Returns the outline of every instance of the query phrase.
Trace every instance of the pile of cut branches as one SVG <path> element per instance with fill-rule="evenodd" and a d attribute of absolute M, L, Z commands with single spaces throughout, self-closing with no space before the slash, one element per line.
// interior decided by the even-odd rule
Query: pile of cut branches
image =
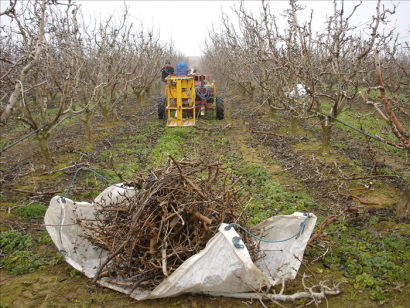
<path fill-rule="evenodd" d="M 179 267 L 184 261 L 204 248 L 209 239 L 216 234 L 221 223 L 236 222 L 248 229 L 248 222 L 245 201 L 247 194 L 243 192 L 244 186 L 240 186 L 242 177 L 235 177 L 224 169 L 220 163 L 208 163 L 196 161 L 177 161 L 169 154 L 170 159 L 162 169 L 151 170 L 149 177 L 139 177 L 126 185 L 137 188 L 136 196 L 124 198 L 121 202 L 103 200 L 102 204 L 96 204 L 95 221 L 83 221 L 77 215 L 77 223 L 85 230 L 84 237 L 94 245 L 109 251 L 109 256 L 101 265 L 94 278 L 94 282 L 102 277 L 112 277 L 111 283 L 131 286 L 131 292 L 138 286 L 143 286 L 148 289 L 154 287 Z M 245 232 L 242 237 L 254 261 L 257 254 L 257 249 Z"/>

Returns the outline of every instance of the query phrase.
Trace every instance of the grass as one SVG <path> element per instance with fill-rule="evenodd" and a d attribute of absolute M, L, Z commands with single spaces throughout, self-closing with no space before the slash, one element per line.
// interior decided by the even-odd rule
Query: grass
<path fill-rule="evenodd" d="M 190 138 L 194 138 L 197 133 L 197 131 L 192 128 L 185 127 L 181 128 L 170 128 L 166 127 L 164 131 L 163 135 L 159 138 L 157 143 L 151 154 L 151 158 L 154 165 L 158 163 L 161 159 L 163 162 L 167 159 L 166 154 L 170 154 L 176 159 L 180 159 L 191 156 L 192 150 L 191 146 L 187 146 L 188 141 Z"/>
<path fill-rule="evenodd" d="M 45 212 L 47 211 L 47 207 L 45 205 L 37 203 L 33 203 L 25 207 L 20 207 L 14 210 L 13 213 L 20 217 L 27 219 L 35 218 L 36 217 L 40 217 L 44 216 Z"/>
<path fill-rule="evenodd" d="M 57 253 L 51 260 L 47 257 L 32 251 L 38 246 L 46 243 L 50 243 L 51 240 L 47 234 L 43 234 L 38 241 L 35 241 L 30 234 L 25 235 L 16 231 L 0 232 L 0 248 L 5 255 L 0 260 L 0 267 L 5 269 L 8 272 L 18 275 L 22 275 L 28 273 L 33 273 L 36 269 L 43 268 L 47 265 L 53 265 L 63 262 L 64 257 L 61 253 Z"/>
<path fill-rule="evenodd" d="M 360 230 L 350 227 L 346 224 L 339 222 L 330 225 L 327 229 L 330 239 L 334 241 L 333 249 L 332 253 L 328 253 L 323 259 L 323 263 L 329 268 L 334 271 L 344 270 L 354 290 L 359 290 L 366 291 L 370 299 L 377 301 L 381 301 L 387 299 L 391 290 L 401 284 L 404 286 L 410 282 L 410 244 L 407 238 L 398 234 L 387 234 L 383 235 L 370 231 L 376 220 L 371 220 Z M 316 257 L 323 252 L 311 247 L 306 253 L 311 257 Z"/>
<path fill-rule="evenodd" d="M 243 161 L 240 168 L 232 172 L 239 176 L 243 176 L 246 187 L 244 191 L 249 192 L 252 199 L 249 206 L 251 216 L 250 221 L 253 226 L 272 216 L 277 215 L 287 215 L 292 214 L 295 212 L 306 212 L 310 208 L 318 206 L 308 194 L 304 193 L 293 193 L 287 192 L 283 186 L 271 179 L 271 176 L 267 170 L 261 166 L 256 164 L 251 164 Z"/>
<path fill-rule="evenodd" d="M 369 113 L 369 110 L 366 110 L 366 104 L 360 100 L 353 103 L 358 104 L 363 104 L 358 106 L 353 106 L 348 110 L 343 111 L 342 113 L 338 115 L 337 119 L 372 136 L 379 136 L 393 143 L 398 143 L 397 139 L 391 131 L 390 127 L 385 122 L 377 113 L 359 118 L 358 115 L 362 114 Z M 344 132 L 346 132 L 349 138 L 359 139 L 365 146 L 366 144 L 366 138 L 370 138 L 339 122 L 335 122 L 335 125 Z M 373 139 L 369 139 L 372 147 L 386 147 L 390 153 L 398 155 L 403 158 L 405 154 L 403 150 L 390 146 L 384 144 Z M 321 105 L 325 114 L 328 114 L 331 108 L 331 103 L 327 101 L 323 101 Z M 375 91 L 370 91 L 370 99 L 377 99 L 377 95 Z M 337 144 L 331 144 L 335 147 L 343 148 L 343 145 Z M 386 134 L 385 132 L 390 132 Z"/>
<path fill-rule="evenodd" d="M 338 118 L 341 121 L 351 126 L 363 131 L 368 134 L 372 136 L 379 136 L 393 143 L 397 143 L 398 141 L 395 136 L 391 133 L 386 134 L 383 132 L 390 132 L 390 128 L 379 116 L 374 114 L 371 116 L 361 117 L 360 120 L 356 117 L 358 111 L 352 110 L 348 110 L 339 115 Z M 358 139 L 365 145 L 368 137 L 340 123 L 336 123 L 337 127 L 348 134 L 348 136 L 353 138 Z M 404 151 L 400 149 L 391 146 L 387 146 L 383 143 L 377 141 L 373 139 L 369 139 L 372 147 L 387 147 L 388 151 L 397 155 L 404 157 Z"/>

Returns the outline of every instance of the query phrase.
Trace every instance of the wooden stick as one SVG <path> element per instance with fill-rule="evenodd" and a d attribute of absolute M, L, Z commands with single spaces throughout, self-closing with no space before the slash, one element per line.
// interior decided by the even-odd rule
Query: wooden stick
<path fill-rule="evenodd" d="M 63 171 L 74 167 L 77 168 L 81 166 L 89 166 L 89 163 L 78 163 L 80 164 L 75 164 L 67 167 L 56 170 L 54 170 L 47 172 L 42 173 L 41 175 L 48 175 L 54 173 Z"/>
<path fill-rule="evenodd" d="M 193 215 L 199 219 L 207 223 L 208 224 L 212 224 L 212 219 L 209 218 L 200 214 L 199 212 L 195 212 L 191 209 L 188 209 L 187 212 Z"/>
<path fill-rule="evenodd" d="M 145 281 L 153 278 L 158 274 L 155 273 L 153 274 L 152 274 L 148 276 L 142 278 L 137 281 L 136 282 L 132 287 L 128 294 L 130 295 L 139 285 L 140 284 Z"/>
<path fill-rule="evenodd" d="M 311 237 L 308 242 L 307 245 L 309 245 L 317 238 L 327 235 L 323 232 L 325 228 L 333 222 L 337 220 L 341 215 L 343 215 L 348 212 L 356 212 L 359 210 L 356 208 L 348 208 L 344 210 L 339 214 L 337 215 L 333 215 L 325 219 L 322 223 L 319 229 L 319 231 L 312 236 Z"/>
<path fill-rule="evenodd" d="M 370 202 L 362 200 L 362 199 L 357 196 L 348 194 L 340 193 L 339 191 L 339 195 L 350 197 L 358 200 L 361 204 L 368 205 L 381 205 L 381 203 L 374 202 Z"/>
<path fill-rule="evenodd" d="M 150 240 L 150 249 L 148 253 L 151 254 L 155 254 L 156 252 L 155 246 L 156 247 L 158 232 L 154 228 L 152 238 Z"/>
<path fill-rule="evenodd" d="M 186 177 L 178 163 L 173 157 L 172 155 L 168 154 L 167 154 L 172 160 L 177 167 L 181 175 L 185 180 L 194 190 L 198 191 L 199 194 L 205 199 L 206 199 L 206 197 L 200 188 L 199 188 L 187 177 Z"/>
<path fill-rule="evenodd" d="M 23 193 L 32 194 L 42 195 L 43 194 L 52 194 L 61 193 L 64 191 L 60 190 L 53 191 L 47 192 L 43 192 L 29 191 L 18 189 L 11 189 L 14 191 Z"/>
<path fill-rule="evenodd" d="M 164 275 L 167 276 L 169 275 L 167 271 L 167 256 L 166 252 L 167 244 L 165 240 L 164 243 L 164 247 L 161 251 L 162 257 L 162 270 Z"/>
<path fill-rule="evenodd" d="M 130 237 L 128 237 L 117 249 L 114 253 L 110 254 L 107 258 L 101 265 L 98 270 L 93 279 L 93 283 L 97 283 L 96 282 L 99 278 L 99 276 L 104 267 L 108 264 L 108 262 L 122 250 L 129 241 Z"/>
<path fill-rule="evenodd" d="M 102 209 L 98 209 L 98 211 L 128 211 L 128 209 L 127 208 L 119 207 L 106 207 Z"/>
<path fill-rule="evenodd" d="M 55 285 L 56 284 L 59 273 L 59 271 L 56 276 L 55 280 L 51 288 L 47 294 L 40 308 L 42 308 L 46 302 Z"/>
<path fill-rule="evenodd" d="M 381 178 L 385 177 L 388 178 L 390 177 L 401 178 L 401 176 L 393 175 L 372 175 L 374 176 L 369 176 L 353 178 L 334 178 L 318 180 L 312 179 L 303 179 L 300 181 L 307 182 L 311 182 L 309 181 L 317 182 L 336 181 L 338 180 L 343 181 L 349 181 L 365 179 Z"/>

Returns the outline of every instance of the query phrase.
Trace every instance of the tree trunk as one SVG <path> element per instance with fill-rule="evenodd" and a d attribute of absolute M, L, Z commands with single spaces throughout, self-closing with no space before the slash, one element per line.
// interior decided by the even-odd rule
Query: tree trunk
<path fill-rule="evenodd" d="M 151 87 L 147 87 L 144 92 L 144 98 L 147 97 L 149 97 L 151 93 Z"/>
<path fill-rule="evenodd" d="M 250 103 L 253 103 L 254 99 L 254 92 L 252 89 L 248 95 L 248 98 Z"/>
<path fill-rule="evenodd" d="M 110 108 L 112 101 L 111 102 L 112 96 L 113 85 L 108 85 L 108 86 L 104 88 L 105 95 L 106 101 L 101 104 L 102 113 L 104 117 L 105 121 L 105 123 L 111 123 L 112 117 L 110 113 Z"/>
<path fill-rule="evenodd" d="M 111 118 L 110 115 L 109 110 L 106 105 L 103 105 L 101 108 L 102 114 L 104 118 L 106 123 L 110 123 L 111 122 Z"/>
<path fill-rule="evenodd" d="M 240 87 L 239 89 L 239 93 L 242 98 L 245 99 L 246 95 L 246 91 L 245 91 L 244 87 Z"/>
<path fill-rule="evenodd" d="M 327 124 L 322 124 L 322 129 L 323 133 L 322 142 L 321 154 L 324 155 L 329 155 L 330 153 L 330 147 L 331 131 L 331 127 L 330 123 L 325 123 Z"/>
<path fill-rule="evenodd" d="M 295 136 L 297 132 L 298 128 L 298 116 L 294 113 L 292 111 L 291 123 L 290 132 L 291 130 L 291 135 Z"/>
<path fill-rule="evenodd" d="M 85 114 L 85 118 L 84 122 L 86 129 L 86 135 L 87 139 L 91 139 L 93 135 L 93 131 L 91 119 L 92 119 L 92 115 L 91 112 L 87 112 L 86 110 Z"/>
<path fill-rule="evenodd" d="M 270 112 L 270 119 L 274 120 L 275 118 L 276 120 L 277 114 L 277 110 L 275 106 L 273 104 L 273 100 L 271 99 L 268 100 Z"/>
<path fill-rule="evenodd" d="M 251 83 L 249 83 L 249 89 L 248 98 L 251 104 L 252 103 L 254 102 L 254 98 L 255 88 L 251 86 Z"/>
<path fill-rule="evenodd" d="M 402 198 L 397 207 L 396 212 L 397 215 L 401 223 L 402 222 L 406 222 L 410 221 L 410 177 L 404 191 Z"/>
<path fill-rule="evenodd" d="M 52 158 L 51 153 L 48 142 L 48 139 L 50 135 L 48 132 L 49 131 L 44 131 L 44 132 L 41 130 L 35 134 L 39 143 L 40 148 L 42 157 L 43 157 L 43 162 L 47 164 L 49 164 L 52 162 Z"/>
<path fill-rule="evenodd" d="M 111 118 L 115 120 L 119 119 L 118 118 L 117 104 L 113 106 L 112 111 L 112 116 Z"/>
<path fill-rule="evenodd" d="M 137 106 L 140 106 L 142 102 L 142 99 L 141 90 L 139 90 L 135 92 L 135 94 Z"/>

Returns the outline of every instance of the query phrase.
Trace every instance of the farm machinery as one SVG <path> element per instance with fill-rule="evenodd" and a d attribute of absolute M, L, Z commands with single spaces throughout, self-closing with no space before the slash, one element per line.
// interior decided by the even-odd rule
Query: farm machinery
<path fill-rule="evenodd" d="M 206 111 L 212 110 L 216 110 L 216 119 L 220 120 L 224 119 L 224 105 L 223 98 L 215 96 L 216 85 L 214 81 L 210 81 L 211 74 L 194 74 L 186 76 L 173 76 L 167 78 L 167 84 L 165 90 L 165 97 L 158 98 L 158 119 L 166 119 L 168 127 L 183 127 L 195 125 L 196 118 L 200 115 L 204 115 Z"/>

